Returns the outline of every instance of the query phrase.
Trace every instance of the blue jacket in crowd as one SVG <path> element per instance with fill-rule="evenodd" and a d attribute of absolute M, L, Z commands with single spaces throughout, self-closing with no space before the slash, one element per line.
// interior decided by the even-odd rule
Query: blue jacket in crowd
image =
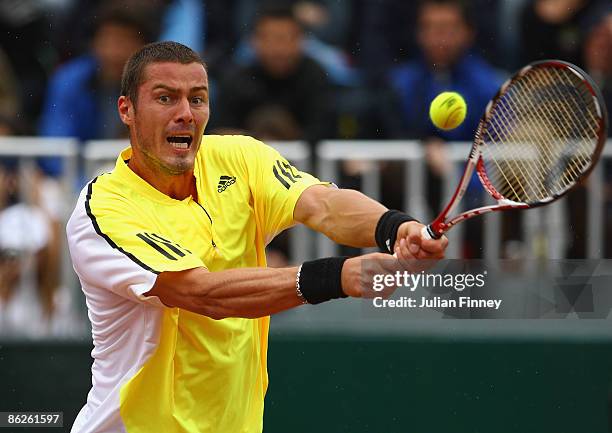
<path fill-rule="evenodd" d="M 60 67 L 51 79 L 49 83 L 41 117 L 40 135 L 50 137 L 75 137 L 79 139 L 81 144 L 87 140 L 107 138 L 117 138 L 121 126 L 117 110 L 118 88 L 104 89 L 99 85 L 98 74 L 99 67 L 96 58 L 90 55 L 86 55 L 77 58 Z M 48 175 L 58 176 L 61 172 L 61 160 L 57 158 L 47 158 L 39 162 L 40 166 Z"/>
<path fill-rule="evenodd" d="M 488 102 L 496 93 L 502 82 L 502 78 L 498 72 L 477 55 L 473 54 L 467 54 L 446 74 L 434 74 L 423 59 L 412 61 L 398 66 L 392 69 L 390 75 L 391 84 L 399 98 L 406 137 L 415 138 L 426 138 L 432 136 L 436 136 L 448 141 L 472 141 L 475 130 Z M 429 107 L 432 100 L 440 93 L 445 91 L 454 91 L 460 93 L 464 98 L 468 107 L 466 119 L 463 124 L 454 130 L 444 131 L 436 129 L 429 118 Z"/>

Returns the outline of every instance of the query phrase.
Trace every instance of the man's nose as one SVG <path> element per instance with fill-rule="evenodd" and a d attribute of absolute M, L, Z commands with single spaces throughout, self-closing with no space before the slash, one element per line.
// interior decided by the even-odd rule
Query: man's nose
<path fill-rule="evenodd" d="M 193 123 L 194 118 L 189 100 L 186 98 L 181 98 L 180 102 L 177 105 L 175 120 L 178 123 L 187 123 L 185 124 Z"/>

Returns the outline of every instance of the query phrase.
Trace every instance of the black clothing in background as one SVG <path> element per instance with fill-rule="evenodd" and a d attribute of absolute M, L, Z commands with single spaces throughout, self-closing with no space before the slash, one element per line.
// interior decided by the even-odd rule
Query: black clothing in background
<path fill-rule="evenodd" d="M 21 122 L 25 124 L 30 134 L 34 131 L 33 125 L 40 113 L 49 72 L 53 67 L 55 59 L 55 51 L 50 40 L 50 25 L 41 6 L 35 0 L 0 0 L 0 48 L 6 55 L 19 82 L 18 97 L 22 109 L 19 115 Z"/>
<path fill-rule="evenodd" d="M 325 73 L 317 63 L 308 57 L 303 57 L 296 69 L 291 75 L 283 78 L 276 78 L 268 74 L 257 64 L 239 68 L 221 80 L 216 106 L 212 108 L 211 123 L 213 127 L 228 128 L 249 129 L 249 118 L 258 110 L 271 107 L 284 109 L 293 116 L 301 131 L 301 138 L 313 143 L 330 136 L 330 126 L 333 120 L 330 105 L 330 97 L 331 87 Z"/>

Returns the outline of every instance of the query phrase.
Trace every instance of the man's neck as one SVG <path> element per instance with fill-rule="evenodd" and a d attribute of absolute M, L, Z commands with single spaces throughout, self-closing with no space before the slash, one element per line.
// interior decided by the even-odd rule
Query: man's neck
<path fill-rule="evenodd" d="M 197 189 L 193 170 L 177 175 L 166 174 L 151 170 L 143 164 L 139 164 L 133 157 L 128 161 L 128 167 L 136 174 L 156 189 L 166 195 L 177 200 L 182 200 L 190 196 L 197 201 Z"/>

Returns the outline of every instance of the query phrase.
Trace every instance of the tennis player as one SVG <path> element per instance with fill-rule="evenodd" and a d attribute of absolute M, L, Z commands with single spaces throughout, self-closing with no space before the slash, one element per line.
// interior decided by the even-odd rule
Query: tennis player
<path fill-rule="evenodd" d="M 389 260 L 389 254 L 376 253 L 354 258 L 334 257 L 305 262 L 300 267 L 266 269 L 265 246 L 276 234 L 299 221 L 340 243 L 358 247 L 379 246 L 388 253 L 396 253 L 399 260 L 442 258 L 448 240 L 424 240 L 419 236 L 422 225 L 403 213 L 391 211 L 356 191 L 342 190 L 295 169 L 273 149 L 247 136 L 202 136 L 209 117 L 207 73 L 203 61 L 194 51 L 178 43 L 164 42 L 148 45 L 132 56 L 125 67 L 118 107 L 120 117 L 129 129 L 131 145 L 119 155 L 114 170 L 91 181 L 81 193 L 67 227 L 70 252 L 87 301 L 94 342 L 91 391 L 72 428 L 72 432 L 212 432 L 253 433 L 262 431 L 264 398 L 268 383 L 266 361 L 269 315 L 308 303 L 319 303 L 330 299 L 361 295 L 359 283 L 362 260 Z"/>

